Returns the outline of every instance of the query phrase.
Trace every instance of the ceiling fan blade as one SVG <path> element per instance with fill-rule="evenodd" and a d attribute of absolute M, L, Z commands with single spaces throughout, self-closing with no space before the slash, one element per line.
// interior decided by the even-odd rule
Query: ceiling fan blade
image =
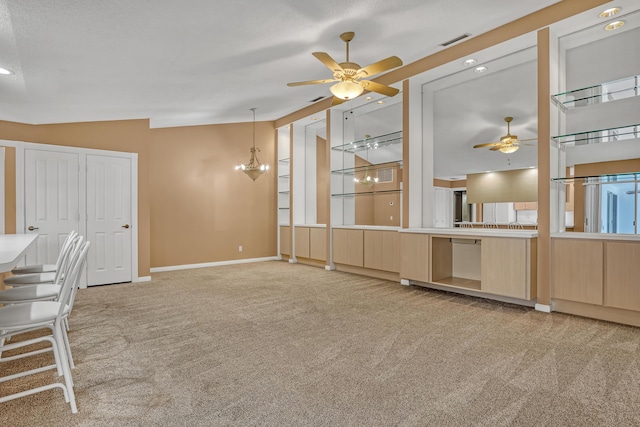
<path fill-rule="evenodd" d="M 362 68 L 357 71 L 355 75 L 365 76 L 369 76 L 389 70 L 403 65 L 402 60 L 396 56 L 392 56 Z"/>
<path fill-rule="evenodd" d="M 343 68 L 328 54 L 324 52 L 313 52 L 312 55 L 322 62 L 327 67 L 334 72 L 344 72 Z"/>
<path fill-rule="evenodd" d="M 473 148 L 480 148 L 492 146 L 499 146 L 503 144 L 500 142 L 491 142 L 493 143 L 478 144 L 473 146 Z"/>
<path fill-rule="evenodd" d="M 333 106 L 341 104 L 345 102 L 346 101 L 342 99 L 334 96 L 331 103 L 331 106 Z"/>
<path fill-rule="evenodd" d="M 319 84 L 337 81 L 336 79 L 321 79 L 323 80 L 317 80 L 307 81 L 288 83 L 287 86 L 297 86 L 306 85 Z"/>
<path fill-rule="evenodd" d="M 382 94 L 391 97 L 397 95 L 399 92 L 399 90 L 392 87 L 371 81 L 364 80 L 357 82 L 367 90 Z"/>
<path fill-rule="evenodd" d="M 499 146 L 495 146 L 495 147 L 490 148 L 490 151 L 496 151 L 501 149 L 503 147 Z"/>

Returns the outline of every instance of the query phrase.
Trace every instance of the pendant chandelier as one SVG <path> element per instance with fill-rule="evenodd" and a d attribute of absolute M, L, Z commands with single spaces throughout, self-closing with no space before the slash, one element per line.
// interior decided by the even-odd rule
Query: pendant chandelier
<path fill-rule="evenodd" d="M 256 109 L 255 107 L 250 109 L 253 113 L 253 144 L 249 151 L 251 152 L 250 161 L 246 164 L 241 164 L 235 167 L 236 170 L 241 170 L 250 178 L 254 181 L 261 176 L 261 175 L 269 170 L 269 166 L 261 164 L 256 153 L 260 151 L 255 145 L 256 121 L 255 111 Z"/>

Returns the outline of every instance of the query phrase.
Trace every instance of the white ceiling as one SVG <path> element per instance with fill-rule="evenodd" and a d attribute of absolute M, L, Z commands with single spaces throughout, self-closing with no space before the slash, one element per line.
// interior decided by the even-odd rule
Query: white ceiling
<path fill-rule="evenodd" d="M 239 0 L 226 2 L 206 0 L 161 1 L 101 0 L 0 0 L 0 66 L 12 69 L 16 75 L 0 76 L 0 119 L 34 124 L 145 118 L 150 118 L 152 127 L 158 127 L 251 121 L 250 107 L 257 107 L 257 120 L 274 120 L 309 105 L 312 99 L 329 94 L 328 85 L 287 88 L 287 82 L 331 77 L 330 72 L 310 54 L 315 51 L 326 51 L 339 62 L 344 61 L 344 44 L 338 37 L 344 31 L 355 31 L 356 35 L 351 45 L 351 59 L 363 66 L 395 54 L 407 64 L 443 49 L 439 44 L 465 33 L 475 36 L 557 2 L 553 0 L 406 0 L 399 2 L 376 0 L 326 0 L 319 2 L 292 0 L 259 1 Z"/>

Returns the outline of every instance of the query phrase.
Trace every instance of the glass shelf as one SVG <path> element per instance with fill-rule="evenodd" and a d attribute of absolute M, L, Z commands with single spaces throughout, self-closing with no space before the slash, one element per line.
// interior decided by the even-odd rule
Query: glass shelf
<path fill-rule="evenodd" d="M 289 178 L 290 176 L 290 174 L 285 174 L 281 175 L 278 175 L 279 178 Z"/>
<path fill-rule="evenodd" d="M 332 147 L 333 150 L 348 152 L 353 153 L 365 150 L 373 150 L 393 145 L 402 144 L 402 131 L 398 131 L 389 134 L 367 138 L 361 140 L 348 143 L 343 145 Z"/>
<path fill-rule="evenodd" d="M 553 136 L 552 139 L 558 143 L 567 146 L 583 145 L 616 141 L 628 139 L 632 139 L 640 137 L 640 124 L 633 124 L 633 125 L 582 132 L 557 136 Z"/>
<path fill-rule="evenodd" d="M 361 172 L 374 171 L 382 169 L 386 169 L 393 168 L 402 169 L 402 158 L 400 160 L 372 165 L 355 167 L 342 169 L 332 170 L 331 173 L 334 174 L 355 175 L 357 173 Z"/>
<path fill-rule="evenodd" d="M 282 210 L 288 210 L 291 208 L 287 207 L 280 207 L 277 209 Z"/>
<path fill-rule="evenodd" d="M 562 183 L 588 183 L 592 184 L 597 183 L 632 183 L 640 180 L 640 172 L 630 172 L 626 173 L 608 174 L 586 176 L 577 176 L 553 178 L 550 181 Z"/>
<path fill-rule="evenodd" d="M 290 158 L 282 158 L 284 159 L 279 159 L 278 162 L 283 163 L 288 163 L 290 162 Z"/>
<path fill-rule="evenodd" d="M 288 191 L 280 191 L 277 193 L 282 194 L 290 194 L 290 191 L 286 190 Z"/>
<path fill-rule="evenodd" d="M 345 193 L 331 194 L 331 197 L 352 197 L 366 195 L 370 195 L 391 194 L 402 193 L 402 189 L 394 190 L 389 190 L 377 191 L 374 189 L 369 190 L 371 191 L 356 192 L 350 193 Z"/>
<path fill-rule="evenodd" d="M 629 77 L 588 87 L 557 94 L 551 96 L 552 101 L 557 105 L 564 109 L 571 109 L 596 104 L 615 101 L 640 95 L 638 88 L 640 77 L 639 75 Z"/>

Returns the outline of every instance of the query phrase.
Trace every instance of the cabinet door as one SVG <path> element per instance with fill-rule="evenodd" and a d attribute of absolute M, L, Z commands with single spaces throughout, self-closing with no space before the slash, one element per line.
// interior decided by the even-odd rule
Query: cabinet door
<path fill-rule="evenodd" d="M 424 234 L 404 233 L 398 233 L 400 236 L 400 251 L 402 255 L 400 262 L 400 276 L 401 278 L 425 282 L 429 281 L 428 273 L 429 261 L 429 254 L 428 249 L 429 235 Z"/>
<path fill-rule="evenodd" d="M 291 255 L 291 232 L 289 226 L 280 226 L 280 253 L 284 255 Z"/>
<path fill-rule="evenodd" d="M 322 261 L 326 260 L 326 228 L 310 228 L 310 232 L 309 257 L 313 259 Z"/>
<path fill-rule="evenodd" d="M 604 304 L 607 306 L 636 311 L 640 311 L 640 273 L 640 243 L 620 242 L 607 241 L 606 244 L 606 271 L 604 284 L 605 290 L 605 297 Z"/>
<path fill-rule="evenodd" d="M 579 239 L 564 239 L 554 238 L 551 247 L 552 272 L 551 295 L 554 298 L 599 305 L 603 305 L 603 273 L 604 269 L 603 254 L 603 241 L 598 241 Z"/>
<path fill-rule="evenodd" d="M 374 269 L 392 272 L 399 272 L 400 266 L 400 237 L 398 232 L 386 230 L 364 230 L 364 267 Z"/>
<path fill-rule="evenodd" d="M 528 260 L 527 239 L 495 238 L 482 238 L 481 244 L 481 290 L 484 292 L 511 297 L 524 299 L 528 297 L 527 287 L 528 283 Z"/>
<path fill-rule="evenodd" d="M 295 256 L 303 258 L 309 258 L 310 254 L 310 231 L 308 227 L 295 227 Z"/>
<path fill-rule="evenodd" d="M 333 231 L 333 263 L 352 265 L 355 266 L 363 267 L 363 230 L 335 229 Z"/>
<path fill-rule="evenodd" d="M 400 233 L 396 231 L 383 231 L 382 237 L 383 251 L 383 270 L 391 272 L 399 272 L 400 268 Z"/>
<path fill-rule="evenodd" d="M 373 269 L 382 270 L 383 268 L 384 251 L 382 231 L 370 230 L 364 230 L 364 267 Z"/>

